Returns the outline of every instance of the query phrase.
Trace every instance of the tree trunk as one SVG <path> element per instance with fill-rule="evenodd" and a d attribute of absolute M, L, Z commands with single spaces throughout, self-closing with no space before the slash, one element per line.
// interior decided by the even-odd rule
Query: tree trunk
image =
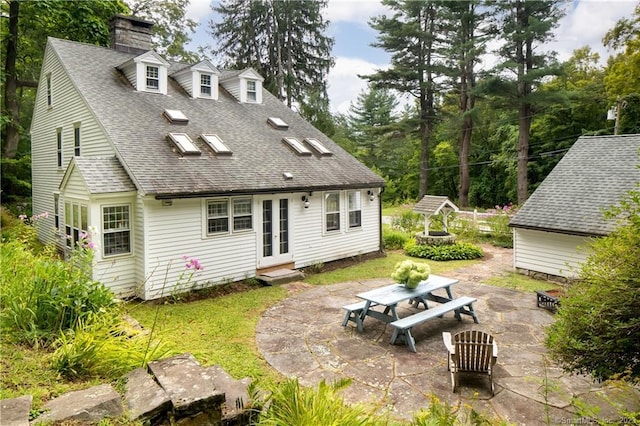
<path fill-rule="evenodd" d="M 6 43 L 5 74 L 5 107 L 9 116 L 9 120 L 6 127 L 6 138 L 3 155 L 7 158 L 15 158 L 17 151 L 20 138 L 19 107 L 17 92 L 18 83 L 16 73 L 17 42 L 18 38 L 18 27 L 19 5 L 19 1 L 10 1 L 9 22 L 9 32 Z"/>
<path fill-rule="evenodd" d="M 531 123 L 531 107 L 527 102 L 520 105 L 519 114 L 519 132 L 517 152 L 517 190 L 518 204 L 521 205 L 528 199 L 528 178 L 527 173 L 529 142 L 529 138 Z"/>

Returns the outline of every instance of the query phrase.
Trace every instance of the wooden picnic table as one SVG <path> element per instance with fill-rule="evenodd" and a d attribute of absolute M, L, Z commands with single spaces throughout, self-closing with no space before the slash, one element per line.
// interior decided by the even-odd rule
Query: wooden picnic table
<path fill-rule="evenodd" d="M 414 289 L 407 288 L 402 284 L 394 284 L 357 294 L 357 297 L 364 300 L 365 304 L 360 315 L 362 321 L 368 316 L 375 318 L 388 323 L 398 320 L 397 307 L 398 303 L 406 300 L 411 302 L 416 303 L 416 307 L 422 302 L 428 310 L 427 300 L 434 301 L 441 303 L 445 303 L 453 300 L 454 298 L 451 286 L 459 282 L 457 279 L 448 278 L 436 275 L 430 275 L 428 279 L 422 282 Z M 432 294 L 433 292 L 440 289 L 445 289 L 447 297 Z M 379 305 L 385 308 L 382 312 L 374 309 L 372 309 Z"/>

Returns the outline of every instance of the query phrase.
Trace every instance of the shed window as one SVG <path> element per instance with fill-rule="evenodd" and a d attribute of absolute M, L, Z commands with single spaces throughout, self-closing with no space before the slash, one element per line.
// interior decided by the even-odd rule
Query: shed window
<path fill-rule="evenodd" d="M 207 234 L 226 233 L 229 231 L 229 223 L 228 200 L 218 200 L 214 201 L 207 202 Z"/>
<path fill-rule="evenodd" d="M 131 245 L 130 236 L 131 232 L 130 225 L 130 212 L 129 205 L 117 205 L 115 206 L 106 206 L 102 208 L 103 224 L 103 252 L 105 257 L 114 255 L 131 253 Z"/>
<path fill-rule="evenodd" d="M 57 233 L 60 229 L 60 223 L 59 194 L 55 193 L 53 194 L 54 214 L 54 227 Z"/>
<path fill-rule="evenodd" d="M 155 90 L 159 90 L 160 85 L 159 84 L 159 68 L 156 66 L 146 65 L 146 85 L 147 89 Z"/>
<path fill-rule="evenodd" d="M 235 231 L 248 230 L 252 229 L 252 206 L 251 199 L 233 199 L 233 230 Z"/>
<path fill-rule="evenodd" d="M 325 194 L 324 202 L 325 218 L 325 231 L 333 231 L 340 230 L 340 201 L 339 192 L 331 192 Z"/>
<path fill-rule="evenodd" d="M 361 191 L 348 191 L 348 202 L 349 224 L 349 228 L 357 228 L 361 227 Z"/>

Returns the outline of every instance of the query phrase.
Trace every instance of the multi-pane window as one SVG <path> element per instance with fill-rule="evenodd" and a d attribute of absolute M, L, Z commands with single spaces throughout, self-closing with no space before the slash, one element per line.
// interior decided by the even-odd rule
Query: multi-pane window
<path fill-rule="evenodd" d="M 213 200 L 207 202 L 207 234 L 228 233 L 230 230 L 234 232 L 253 229 L 252 212 L 252 202 L 250 198 L 236 198 L 232 199 Z"/>
<path fill-rule="evenodd" d="M 210 97 L 212 94 L 211 75 L 207 74 L 200 74 L 200 92 L 202 96 L 205 96 Z"/>
<path fill-rule="evenodd" d="M 130 253 L 131 249 L 130 209 L 128 205 L 117 205 L 115 206 L 104 206 L 102 209 L 103 233 L 103 252 L 105 257 L 107 256 Z"/>
<path fill-rule="evenodd" d="M 53 194 L 54 201 L 54 227 L 56 231 L 60 229 L 59 202 L 59 194 Z"/>
<path fill-rule="evenodd" d="M 159 69 L 157 66 L 153 66 L 147 65 L 146 68 L 146 85 L 147 89 L 159 90 Z"/>
<path fill-rule="evenodd" d="M 50 73 L 46 75 L 46 86 L 47 100 L 47 104 L 48 106 L 52 106 L 52 82 L 51 75 Z"/>
<path fill-rule="evenodd" d="M 59 168 L 62 167 L 63 163 L 63 151 L 62 132 L 62 128 L 58 128 L 56 131 L 57 147 L 57 165 Z"/>
<path fill-rule="evenodd" d="M 354 228 L 361 227 L 361 191 L 348 191 L 348 204 L 349 224 L 349 228 Z"/>
<path fill-rule="evenodd" d="M 80 126 L 81 125 L 77 124 L 74 127 L 74 156 L 79 156 L 81 155 L 81 151 L 80 130 Z"/>
<path fill-rule="evenodd" d="M 340 230 L 340 198 L 338 192 L 325 193 L 325 230 L 329 231 Z"/>
<path fill-rule="evenodd" d="M 81 235 L 87 232 L 88 226 L 88 210 L 86 205 L 81 204 L 69 201 L 65 202 L 65 231 L 67 242 L 67 248 L 73 248 L 82 243 L 81 239 Z"/>
<path fill-rule="evenodd" d="M 252 229 L 252 218 L 251 199 L 234 199 L 233 202 L 233 230 L 235 231 L 248 230 Z"/>
<path fill-rule="evenodd" d="M 229 223 L 228 200 L 217 200 L 215 201 L 211 201 L 207 203 L 207 234 L 221 233 L 225 233 L 229 231 Z"/>
<path fill-rule="evenodd" d="M 256 102 L 257 100 L 257 91 L 256 82 L 254 81 L 247 81 L 246 85 L 247 89 L 247 101 L 250 102 Z"/>

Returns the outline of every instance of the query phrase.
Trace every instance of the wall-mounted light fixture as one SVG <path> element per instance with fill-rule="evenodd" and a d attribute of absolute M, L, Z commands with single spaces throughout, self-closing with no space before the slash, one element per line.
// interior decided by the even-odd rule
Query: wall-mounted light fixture
<path fill-rule="evenodd" d="M 369 195 L 369 199 L 372 203 L 375 199 L 375 196 L 373 191 L 372 190 L 368 190 L 367 193 L 368 197 Z"/>
<path fill-rule="evenodd" d="M 304 204 L 304 209 L 309 208 L 310 204 L 309 198 L 305 195 L 303 195 L 302 198 L 301 198 Z"/>

